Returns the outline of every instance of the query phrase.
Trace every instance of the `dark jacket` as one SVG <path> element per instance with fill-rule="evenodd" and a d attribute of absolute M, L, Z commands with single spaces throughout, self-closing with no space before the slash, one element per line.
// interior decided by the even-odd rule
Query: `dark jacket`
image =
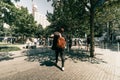
<path fill-rule="evenodd" d="M 54 32 L 53 42 L 52 49 L 53 50 L 59 50 L 57 49 L 61 50 L 63 50 L 57 47 L 57 43 L 58 39 L 60 36 L 60 32 Z M 65 39 L 65 35 L 63 34 L 61 34 L 63 38 L 64 37 Z"/>

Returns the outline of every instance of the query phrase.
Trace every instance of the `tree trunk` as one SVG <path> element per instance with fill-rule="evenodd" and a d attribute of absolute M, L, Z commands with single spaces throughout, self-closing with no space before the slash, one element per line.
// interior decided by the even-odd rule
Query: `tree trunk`
<path fill-rule="evenodd" d="M 90 46 L 90 57 L 94 57 L 94 17 L 95 13 L 94 9 L 93 2 L 94 1 L 90 0 L 91 5 L 90 12 L 90 39 L 91 37 Z"/>

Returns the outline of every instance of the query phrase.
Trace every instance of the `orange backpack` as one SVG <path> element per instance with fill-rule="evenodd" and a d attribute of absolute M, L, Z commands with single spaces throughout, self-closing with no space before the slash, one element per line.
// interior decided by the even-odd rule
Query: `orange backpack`
<path fill-rule="evenodd" d="M 60 48 L 64 49 L 66 44 L 65 38 L 61 36 L 61 37 L 58 38 L 58 40 L 57 44 L 58 48 Z"/>

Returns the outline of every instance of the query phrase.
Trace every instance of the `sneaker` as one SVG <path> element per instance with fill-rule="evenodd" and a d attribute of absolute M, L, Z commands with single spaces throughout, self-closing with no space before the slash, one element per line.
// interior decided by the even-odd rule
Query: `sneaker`
<path fill-rule="evenodd" d="M 64 71 L 64 67 L 62 67 L 62 71 Z"/>

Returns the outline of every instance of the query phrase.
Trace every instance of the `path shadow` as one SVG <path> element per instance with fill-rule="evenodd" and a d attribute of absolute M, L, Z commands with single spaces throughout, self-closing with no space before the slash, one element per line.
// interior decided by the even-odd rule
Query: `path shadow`
<path fill-rule="evenodd" d="M 89 62 L 93 64 L 108 63 L 101 58 L 94 57 L 90 57 L 90 53 L 84 50 L 70 50 L 72 51 L 68 52 L 67 56 L 72 59 L 76 64 L 78 62 L 76 61 Z M 98 55 L 102 56 L 102 54 L 95 54 Z"/>
<path fill-rule="evenodd" d="M 24 60 L 31 62 L 39 62 L 40 66 L 45 66 L 50 67 L 54 66 L 58 68 L 60 70 L 62 69 L 57 65 L 55 63 L 55 53 L 52 49 L 51 51 L 51 48 L 49 48 L 43 47 L 45 48 L 34 49 L 26 50 L 28 51 L 23 53 L 26 53 L 27 58 Z"/>
<path fill-rule="evenodd" d="M 34 49 L 27 50 L 26 55 L 28 57 L 24 60 L 31 62 L 39 62 L 40 64 L 40 66 L 46 66 L 50 67 L 55 66 L 59 69 L 61 70 L 61 68 L 59 66 L 55 65 L 54 61 L 55 63 L 55 55 L 54 51 L 49 48 L 44 47 L 44 48 L 35 49 L 33 50 Z M 66 59 L 72 59 L 73 61 L 73 62 L 77 63 L 78 61 L 87 62 L 94 64 L 107 63 L 107 62 L 103 60 L 105 59 L 94 57 L 95 58 L 91 58 L 89 55 L 89 52 L 87 52 L 84 50 L 79 50 L 75 49 L 77 50 L 72 50 L 69 52 L 68 53 L 65 49 Z M 102 54 L 99 54 L 97 55 L 102 56 Z"/>
<path fill-rule="evenodd" d="M 24 60 L 26 60 L 30 62 L 39 62 L 40 64 L 40 66 L 49 66 L 49 67 L 54 65 L 55 55 L 54 51 L 53 51 L 49 48 L 45 48 L 47 47 L 43 48 L 33 49 L 27 50 L 26 54 L 27 58 Z"/>
<path fill-rule="evenodd" d="M 55 63 L 49 60 L 47 61 L 45 61 L 40 64 L 40 66 L 49 66 L 50 67 L 55 65 Z"/>
<path fill-rule="evenodd" d="M 56 63 L 50 60 L 47 61 L 45 61 L 40 64 L 40 66 L 48 66 L 49 67 L 54 66 L 58 68 L 60 71 L 61 69 L 61 67 L 55 64 Z"/>
<path fill-rule="evenodd" d="M 15 58 L 10 57 L 14 54 L 7 52 L 0 52 L 0 61 L 6 60 L 10 60 Z"/>

